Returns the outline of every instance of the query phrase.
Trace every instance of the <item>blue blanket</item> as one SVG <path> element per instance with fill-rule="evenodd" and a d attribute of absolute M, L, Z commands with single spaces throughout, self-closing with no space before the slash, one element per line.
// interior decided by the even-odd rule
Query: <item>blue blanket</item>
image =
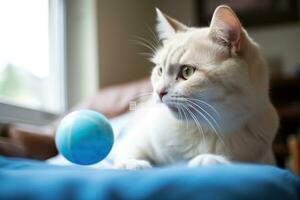
<path fill-rule="evenodd" d="M 258 165 L 237 164 L 225 166 L 221 165 L 199 168 L 190 169 L 183 166 L 179 166 L 138 171 L 112 170 L 99 170 L 77 166 L 62 167 L 50 165 L 42 162 L 18 159 L 11 159 L 0 157 L 0 199 L 47 199 L 51 200 L 68 199 L 128 199 L 132 200 L 139 199 L 176 199 L 185 200 L 190 199 L 213 200 L 233 200 L 237 199 L 250 200 L 270 199 L 271 200 L 300 199 L 300 180 L 287 171 L 275 167 Z"/>

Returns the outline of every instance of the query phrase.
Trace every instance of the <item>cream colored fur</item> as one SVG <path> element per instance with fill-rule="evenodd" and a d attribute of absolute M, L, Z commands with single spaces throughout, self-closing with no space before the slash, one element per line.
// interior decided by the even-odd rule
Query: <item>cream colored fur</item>
<path fill-rule="evenodd" d="M 118 168 L 135 169 L 148 168 L 152 166 L 166 165 L 176 163 L 185 163 L 192 167 L 216 163 L 249 162 L 273 164 L 272 143 L 278 127 L 278 116 L 269 99 L 269 81 L 267 65 L 262 57 L 258 46 L 248 35 L 231 9 L 226 6 L 219 6 L 214 13 L 210 27 L 202 28 L 190 28 L 163 14 L 157 9 L 158 21 L 157 31 L 163 42 L 162 47 L 157 50 L 152 60 L 155 65 L 151 77 L 153 88 L 153 101 L 149 102 L 136 112 L 136 124 L 132 130 L 115 148 Z M 193 66 L 196 70 L 193 75 L 186 80 L 178 78 L 178 73 L 183 65 Z M 163 91 L 167 92 L 160 103 L 156 92 Z M 158 71 L 161 66 L 163 74 L 159 75 Z"/>

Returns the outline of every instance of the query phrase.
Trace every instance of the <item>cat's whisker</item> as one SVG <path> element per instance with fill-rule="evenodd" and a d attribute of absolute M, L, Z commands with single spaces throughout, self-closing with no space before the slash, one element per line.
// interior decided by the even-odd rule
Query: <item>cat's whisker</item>
<path fill-rule="evenodd" d="M 157 36 L 157 34 L 155 34 L 155 33 L 148 24 L 147 26 L 148 30 L 149 30 L 153 37 L 155 42 L 156 42 L 156 46 L 158 46 L 162 43 L 161 42 Z"/>
<path fill-rule="evenodd" d="M 201 103 L 206 105 L 213 110 L 216 114 L 218 118 L 221 118 L 221 116 L 219 112 L 210 104 L 203 100 L 198 99 L 194 98 L 186 97 L 186 99 L 193 100 Z"/>
<path fill-rule="evenodd" d="M 186 114 L 184 109 L 182 107 L 182 110 L 186 120 L 186 130 L 188 130 L 188 118 Z M 184 104 L 180 103 L 181 106 L 184 106 L 182 105 Z"/>
<path fill-rule="evenodd" d="M 200 124 L 198 117 L 195 115 L 197 114 L 195 114 L 189 109 L 191 112 L 191 113 L 196 119 L 198 123 L 201 127 L 201 132 L 203 136 L 204 140 L 205 141 L 206 141 L 206 137 L 203 130 L 202 126 Z M 198 112 L 196 108 L 195 110 L 195 107 L 192 105 L 188 103 L 187 102 L 187 107 L 189 107 L 197 112 Z"/>
<path fill-rule="evenodd" d="M 186 100 L 191 103 L 197 107 L 201 110 L 207 115 L 208 115 L 208 117 L 212 119 L 214 123 L 217 127 L 220 132 L 221 130 L 220 125 L 219 124 L 215 118 L 207 111 L 202 107 L 196 103 L 188 99 Z M 216 131 L 214 132 L 219 132 L 217 131 Z"/>
<path fill-rule="evenodd" d="M 182 109 L 184 112 L 184 114 L 186 118 L 186 127 L 188 131 L 188 116 L 190 116 L 190 115 L 187 109 L 183 103 L 181 103 L 182 107 Z M 187 112 L 188 113 L 185 112 L 186 110 Z"/>
<path fill-rule="evenodd" d="M 142 39 L 150 45 L 156 50 L 158 47 L 159 43 L 155 43 L 157 42 L 155 41 L 148 40 L 144 38 L 140 38 Z"/>
<path fill-rule="evenodd" d="M 198 103 L 206 105 L 220 118 L 220 114 L 218 112 L 213 106 L 206 102 L 205 101 L 193 98 L 185 97 L 186 96 L 181 96 L 179 97 L 183 99 L 183 101 L 188 102 L 189 106 L 193 109 L 198 113 L 200 114 L 202 118 L 206 121 L 213 130 L 217 136 L 224 146 L 225 146 L 225 143 L 219 131 L 221 130 L 220 126 L 216 119 L 207 111 L 202 107 Z M 207 115 L 209 116 L 207 117 L 205 116 L 205 114 Z M 198 109 L 194 107 L 197 106 L 198 108 Z M 194 104 L 196 106 L 193 106 Z M 200 108 L 201 110 L 201 111 L 199 110 Z M 206 113 L 204 114 L 202 112 Z M 192 103 L 193 105 L 191 105 Z M 195 101 L 197 102 L 194 102 Z"/>
<path fill-rule="evenodd" d="M 178 110 L 179 114 L 179 118 L 182 122 L 183 120 L 183 116 L 181 112 L 182 112 L 179 104 L 177 104 L 176 107 Z"/>
<path fill-rule="evenodd" d="M 152 58 L 154 55 L 154 53 L 146 52 L 140 52 L 135 54 L 139 55 L 144 56 L 147 58 Z"/>
<path fill-rule="evenodd" d="M 136 36 L 135 37 L 135 38 L 142 42 L 146 43 L 147 44 L 153 48 L 155 50 L 157 48 L 157 44 L 154 43 L 142 37 Z"/>
<path fill-rule="evenodd" d="M 201 115 L 199 117 L 203 118 L 204 120 L 208 122 L 210 126 L 215 130 L 213 131 L 216 131 L 214 125 L 210 123 L 210 122 L 207 118 L 201 111 L 202 110 L 199 110 L 196 106 L 195 108 L 196 105 L 192 103 L 194 102 L 188 101 L 187 101 L 187 104 L 194 110 L 199 114 Z"/>
<path fill-rule="evenodd" d="M 206 101 L 202 99 L 192 98 L 188 97 L 187 99 L 197 101 L 203 104 L 204 104 L 213 110 L 218 116 L 219 117 L 221 117 L 220 113 L 216 110 L 216 108 L 211 105 L 211 104 Z M 204 95 L 199 95 L 202 96 Z"/>
<path fill-rule="evenodd" d="M 180 114 L 181 116 L 182 114 L 182 121 L 185 121 L 186 129 L 187 131 L 188 129 L 188 120 L 183 108 L 182 107 L 181 103 L 180 102 L 176 102 L 178 103 L 178 107 Z M 183 118 L 184 115 L 185 118 Z"/>
<path fill-rule="evenodd" d="M 146 43 L 141 41 L 136 40 L 132 40 L 132 42 L 134 42 L 148 49 L 153 53 L 155 52 L 155 49 Z"/>
<path fill-rule="evenodd" d="M 204 118 L 211 127 L 217 136 L 224 146 L 225 146 L 225 144 L 223 138 L 222 139 L 221 135 L 216 129 L 210 120 L 199 110 L 194 106 L 190 104 L 194 102 L 189 101 L 189 103 L 191 107 L 192 108 Z M 216 120 L 208 113 L 207 113 L 210 117 L 211 119 Z M 217 126 L 219 126 L 217 122 L 215 122 Z M 204 111 L 203 109 L 199 107 L 202 111 Z M 194 105 L 198 106 L 195 104 L 194 104 Z"/>
<path fill-rule="evenodd" d="M 152 49 L 154 48 L 152 47 L 146 43 L 141 41 L 135 40 L 130 40 L 133 42 L 144 47 L 149 50 L 151 51 L 149 52 L 154 54 L 155 50 L 156 49 Z"/>
<path fill-rule="evenodd" d="M 190 109 L 186 106 L 186 108 L 188 111 L 190 115 L 193 119 L 199 131 L 201 131 L 202 137 L 203 135 L 203 140 L 205 148 L 207 148 L 206 139 L 203 129 L 199 122 L 197 118 Z"/>
<path fill-rule="evenodd" d="M 188 130 L 188 118 L 186 114 L 184 109 L 183 108 L 182 109 L 183 105 L 182 101 L 177 98 L 175 98 L 175 100 L 178 104 L 183 113 L 183 114 L 185 118 L 185 120 L 183 119 L 185 121 L 186 125 L 186 130 Z"/>
<path fill-rule="evenodd" d="M 153 53 L 156 52 L 157 47 L 156 44 L 154 44 L 144 38 L 137 36 L 135 36 L 136 40 L 132 40 L 140 44 L 141 45 L 143 45 L 151 50 Z"/>
<path fill-rule="evenodd" d="M 224 141 L 221 135 L 214 126 L 210 120 L 206 117 L 205 116 L 203 113 L 191 105 L 190 105 L 193 109 L 201 115 L 209 124 L 214 131 L 218 138 L 224 146 L 226 146 Z M 196 106 L 206 113 L 209 117 L 210 118 L 214 121 L 215 125 L 218 126 L 218 129 L 221 130 L 220 126 L 217 121 L 213 118 L 214 117 L 203 108 L 199 105 L 192 101 L 187 98 L 185 98 L 183 97 L 184 100 L 194 104 Z"/>

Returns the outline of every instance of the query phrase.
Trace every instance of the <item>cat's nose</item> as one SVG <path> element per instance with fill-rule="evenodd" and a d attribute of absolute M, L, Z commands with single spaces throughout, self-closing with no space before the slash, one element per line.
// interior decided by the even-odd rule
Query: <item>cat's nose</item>
<path fill-rule="evenodd" d="M 161 101 L 162 101 L 162 99 L 167 93 L 167 91 L 165 90 L 157 90 L 157 93 Z"/>

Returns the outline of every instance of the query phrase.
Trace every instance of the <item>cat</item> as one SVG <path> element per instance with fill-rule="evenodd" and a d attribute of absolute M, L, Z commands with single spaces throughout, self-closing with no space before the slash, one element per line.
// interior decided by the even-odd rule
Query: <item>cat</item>
<path fill-rule="evenodd" d="M 215 10 L 209 27 L 197 28 L 187 26 L 164 14 L 156 8 L 157 18 L 157 31 L 159 38 L 162 42 L 162 46 L 157 49 L 151 61 L 155 64 L 151 76 L 151 83 L 153 87 L 153 101 L 137 111 L 137 119 L 132 130 L 116 147 L 117 162 L 116 167 L 126 169 L 141 169 L 178 163 L 184 163 L 191 167 L 203 166 L 213 164 L 228 164 L 234 162 L 249 162 L 269 164 L 274 164 L 274 157 L 272 151 L 272 143 L 279 125 L 278 115 L 269 98 L 269 81 L 268 66 L 263 58 L 258 46 L 250 37 L 231 8 L 225 5 L 221 5 Z"/>

